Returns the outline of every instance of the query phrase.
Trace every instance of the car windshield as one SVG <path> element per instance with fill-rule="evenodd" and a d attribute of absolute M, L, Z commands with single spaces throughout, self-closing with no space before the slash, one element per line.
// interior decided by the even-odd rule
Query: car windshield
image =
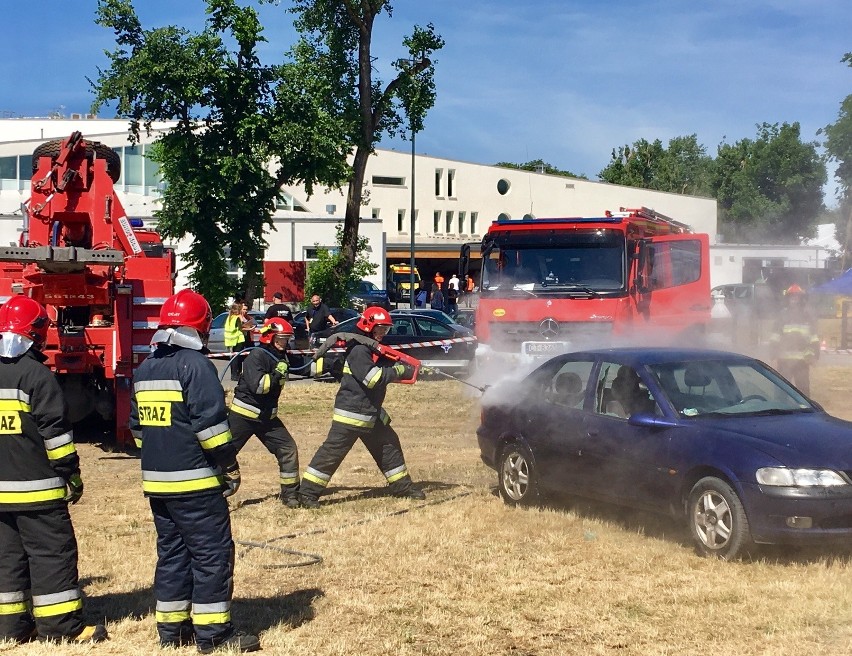
<path fill-rule="evenodd" d="M 690 361 L 656 364 L 647 366 L 680 416 L 690 418 L 712 416 L 779 414 L 815 411 L 815 407 L 785 380 L 758 361 L 694 360 Z"/>
<path fill-rule="evenodd" d="M 512 297 L 522 295 L 572 297 L 576 296 L 591 297 L 623 290 L 625 277 L 625 243 L 623 234 L 615 230 L 597 229 L 581 229 L 563 233 L 552 234 L 539 231 L 514 232 L 494 242 L 491 248 L 484 253 L 481 291 L 484 296 Z"/>

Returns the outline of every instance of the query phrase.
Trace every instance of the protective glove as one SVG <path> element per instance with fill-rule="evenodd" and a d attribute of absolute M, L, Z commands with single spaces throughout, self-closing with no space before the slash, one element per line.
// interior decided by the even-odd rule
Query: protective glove
<path fill-rule="evenodd" d="M 236 493 L 239 488 L 241 481 L 241 476 L 238 464 L 239 463 L 235 462 L 233 464 L 225 468 L 223 472 L 223 476 L 228 489 L 222 492 L 225 498 L 229 497 Z"/>
<path fill-rule="evenodd" d="M 404 379 L 406 371 L 406 365 L 398 361 L 393 367 L 393 369 L 396 373 L 399 379 Z"/>
<path fill-rule="evenodd" d="M 286 361 L 282 360 L 276 365 L 275 370 L 277 372 L 283 377 L 286 377 L 289 369 L 289 365 Z"/>
<path fill-rule="evenodd" d="M 74 474 L 66 481 L 67 491 L 64 500 L 72 504 L 76 504 L 82 497 L 84 490 L 84 485 L 79 474 Z"/>

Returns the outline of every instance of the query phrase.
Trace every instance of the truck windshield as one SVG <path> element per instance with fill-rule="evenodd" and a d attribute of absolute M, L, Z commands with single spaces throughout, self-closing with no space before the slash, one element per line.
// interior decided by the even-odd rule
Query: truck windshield
<path fill-rule="evenodd" d="M 411 276 L 410 272 L 400 273 L 402 272 L 394 272 L 392 275 L 392 281 L 396 283 L 406 283 L 410 282 Z M 421 280 L 418 272 L 414 272 L 414 277 L 415 283 L 419 283 Z"/>
<path fill-rule="evenodd" d="M 622 292 L 625 288 L 625 241 L 623 233 L 617 230 L 599 229 L 573 229 L 558 231 L 508 231 L 486 238 L 483 249 L 482 294 L 495 296 L 554 295 L 591 297 Z"/>

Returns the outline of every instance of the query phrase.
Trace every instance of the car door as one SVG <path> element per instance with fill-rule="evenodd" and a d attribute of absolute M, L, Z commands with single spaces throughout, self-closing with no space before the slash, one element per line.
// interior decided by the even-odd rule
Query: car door
<path fill-rule="evenodd" d="M 666 463 L 668 459 L 670 430 L 631 425 L 628 421 L 629 415 L 641 412 L 663 416 L 660 407 L 646 383 L 644 370 L 614 362 L 602 361 L 596 373 L 590 412 L 585 416 L 583 458 L 584 476 L 594 496 L 640 507 L 658 509 L 666 504 L 668 493 L 664 491 L 670 483 Z M 630 396 L 625 395 L 619 384 L 626 369 L 631 373 L 636 383 Z"/>
<path fill-rule="evenodd" d="M 434 318 L 422 316 L 415 316 L 414 321 L 420 341 L 444 342 L 436 345 L 423 346 L 415 350 L 415 356 L 429 366 L 430 361 L 434 366 L 457 367 L 464 367 L 471 358 L 464 353 L 464 349 L 456 348 L 461 345 L 447 341 L 455 336 L 452 327 Z"/>
<path fill-rule="evenodd" d="M 584 424 L 590 376 L 595 364 L 592 359 L 571 359 L 557 358 L 541 368 L 531 380 L 531 384 L 535 387 L 521 411 L 525 425 L 523 432 L 531 446 L 543 487 L 562 492 L 582 492 L 586 484 L 584 480 L 586 472 L 583 466 L 585 437 Z"/>

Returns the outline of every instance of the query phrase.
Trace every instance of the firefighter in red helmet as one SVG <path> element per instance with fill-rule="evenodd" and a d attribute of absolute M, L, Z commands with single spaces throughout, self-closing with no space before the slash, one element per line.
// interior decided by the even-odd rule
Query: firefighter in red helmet
<path fill-rule="evenodd" d="M 104 625 L 85 625 L 82 616 L 83 603 L 78 582 L 78 555 L 76 539 L 67 504 L 76 503 L 84 493 L 78 458 L 62 390 L 56 378 L 44 364 L 46 358 L 41 352 L 46 342 L 49 320 L 44 307 L 27 296 L 14 296 L 0 308 L 0 555 L 0 639 L 24 642 L 37 636 L 49 640 L 68 639 L 72 642 L 98 642 L 108 638 Z"/>
<path fill-rule="evenodd" d="M 298 492 L 299 482 L 298 453 L 296 443 L 278 415 L 278 401 L 287 377 L 289 367 L 286 357 L 286 350 L 294 332 L 291 324 L 283 319 L 275 317 L 266 320 L 260 330 L 259 347 L 252 349 L 246 357 L 230 408 L 229 421 L 235 447 L 238 453 L 254 434 L 276 458 L 279 466 L 280 500 L 289 508 L 299 508 Z"/>
<path fill-rule="evenodd" d="M 777 320 L 770 336 L 770 344 L 778 371 L 792 382 L 805 394 L 809 395 L 810 368 L 818 359 L 820 351 L 820 342 L 817 330 L 817 323 L 807 307 L 805 291 L 798 285 L 794 284 L 787 288 L 784 293 L 786 307 Z"/>
<path fill-rule="evenodd" d="M 227 416 L 224 394 L 215 367 L 204 355 L 211 322 L 211 310 L 204 297 L 187 289 L 167 298 L 161 309 L 159 325 L 151 341 L 157 347 L 134 372 L 129 427 L 141 450 L 143 490 L 149 501 L 157 534 L 158 560 L 155 573 L 156 621 L 161 646 L 179 646 L 195 642 L 200 653 L 209 653 L 220 647 L 243 652 L 260 649 L 258 638 L 235 630 L 230 618 L 234 547 L 226 496 L 236 491 L 240 477 Z"/>
<path fill-rule="evenodd" d="M 390 424 L 390 417 L 382 407 L 388 384 L 411 376 L 412 372 L 409 366 L 375 354 L 367 345 L 353 340 L 347 345 L 340 388 L 335 399 L 331 428 L 325 441 L 318 450 L 303 474 L 300 489 L 300 501 L 304 507 L 315 508 L 319 505 L 318 498 L 357 439 L 361 439 L 387 480 L 391 495 L 421 500 L 425 498 L 425 494 L 412 483 L 404 459 L 399 438 Z M 359 333 L 381 341 L 393 325 L 389 312 L 381 307 L 367 307 L 355 327 Z"/>

